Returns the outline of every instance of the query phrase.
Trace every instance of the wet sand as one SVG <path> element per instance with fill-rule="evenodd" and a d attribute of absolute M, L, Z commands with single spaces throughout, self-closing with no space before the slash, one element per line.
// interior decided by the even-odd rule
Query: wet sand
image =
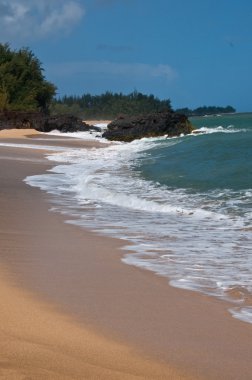
<path fill-rule="evenodd" d="M 252 372 L 251 354 L 252 350 L 252 326 L 238 321 L 229 316 L 226 303 L 199 294 L 171 288 L 166 280 L 151 273 L 121 263 L 123 241 L 103 237 L 64 222 L 64 216 L 47 210 L 51 207 L 49 196 L 39 190 L 25 185 L 22 179 L 29 175 L 41 173 L 50 168 L 41 151 L 5 147 L 0 147 L 0 174 L 1 186 L 0 193 L 1 289 L 1 301 L 0 378 L 22 378 L 23 373 L 32 378 L 59 378 L 122 379 L 135 377 L 169 379 L 185 378 L 220 379 L 249 379 Z M 90 356 L 95 364 L 90 368 Z M 101 370 L 102 375 L 97 375 L 96 371 Z"/>

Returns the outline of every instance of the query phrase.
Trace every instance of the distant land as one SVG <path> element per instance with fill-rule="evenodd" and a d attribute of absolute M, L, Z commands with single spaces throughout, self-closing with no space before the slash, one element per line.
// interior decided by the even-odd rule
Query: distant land
<path fill-rule="evenodd" d="M 92 95 L 88 93 L 80 96 L 68 96 L 66 95 L 61 98 L 54 99 L 50 109 L 53 114 L 70 114 L 87 119 L 94 118 L 98 119 L 101 118 L 112 119 L 117 118 L 120 114 L 129 116 L 156 112 L 169 111 L 172 109 L 170 99 L 161 100 L 153 95 L 146 95 L 139 92 L 135 91 L 127 95 L 120 93 L 113 93 L 108 91 L 100 95 Z M 175 109 L 174 111 L 189 116 L 197 116 L 212 115 L 226 113 L 232 113 L 236 112 L 235 108 L 231 106 L 222 107 L 214 106 L 203 106 L 192 110 L 188 108 Z"/>
<path fill-rule="evenodd" d="M 108 91 L 100 95 L 92 95 L 88 93 L 78 96 L 64 96 L 61 98 L 55 98 L 57 87 L 53 84 L 45 80 L 44 70 L 40 61 L 29 48 L 24 48 L 17 50 L 12 50 L 7 42 L 6 44 L 0 44 L 0 112 L 40 112 L 53 115 L 72 115 L 84 119 L 114 119 L 124 115 L 130 116 L 143 115 L 162 112 L 173 111 L 170 99 L 161 100 L 152 94 L 146 95 L 136 90 L 126 95 L 122 93 L 114 93 Z M 237 112 L 231 105 L 225 107 L 209 106 L 199 107 L 193 110 L 186 108 L 177 109 L 176 112 L 187 116 L 201 116 Z"/>
<path fill-rule="evenodd" d="M 188 108 L 181 108 L 176 110 L 176 112 L 185 114 L 187 116 L 195 116 L 214 115 L 228 113 L 235 113 L 236 111 L 237 110 L 233 107 L 229 105 L 225 107 L 211 106 L 205 106 L 199 107 L 193 110 L 192 110 Z"/>

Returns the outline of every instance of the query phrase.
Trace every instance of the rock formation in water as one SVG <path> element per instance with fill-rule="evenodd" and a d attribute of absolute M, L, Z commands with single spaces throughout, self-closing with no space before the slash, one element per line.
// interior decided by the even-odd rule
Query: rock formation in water
<path fill-rule="evenodd" d="M 178 136 L 182 134 L 189 134 L 192 132 L 193 128 L 190 122 L 186 116 L 172 111 L 168 111 L 164 112 L 160 112 L 137 116 L 122 116 L 108 124 L 107 129 L 102 136 L 109 140 L 130 142 L 136 139 L 140 139 L 146 137 L 157 137 L 166 135 L 169 137 Z"/>

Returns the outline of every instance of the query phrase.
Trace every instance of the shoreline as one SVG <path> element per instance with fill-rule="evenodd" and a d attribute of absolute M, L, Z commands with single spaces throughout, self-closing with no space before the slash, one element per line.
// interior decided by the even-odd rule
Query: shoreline
<path fill-rule="evenodd" d="M 44 171 L 52 165 L 41 156 L 41 151 L 34 150 L 21 152 L 18 148 L 1 147 L 0 153 L 5 151 L 2 163 L 2 179 L 7 177 L 2 190 L 1 199 L 5 194 L 5 200 L 1 203 L 2 217 L 7 214 L 9 227 L 13 241 L 6 238 L 6 231 L 2 232 L 6 246 L 6 252 L 12 252 L 12 257 L 5 257 L 5 262 L 13 273 L 13 279 L 22 287 L 30 289 L 41 298 L 49 301 L 64 313 L 71 314 L 77 321 L 114 340 L 128 344 L 149 357 L 153 357 L 153 366 L 156 360 L 180 369 L 195 378 L 217 379 L 221 378 L 234 379 L 247 379 L 252 370 L 252 365 L 249 358 L 252 347 L 252 331 L 251 326 L 236 320 L 229 315 L 223 302 L 199 294 L 170 287 L 167 280 L 157 276 L 150 272 L 126 265 L 120 261 L 122 241 L 100 236 L 75 226 L 64 223 L 64 217 L 58 213 L 48 212 L 50 199 L 48 195 L 21 182 L 25 176 L 35 174 L 39 171 Z M 23 158 L 40 160 L 37 164 L 20 160 L 20 154 Z M 71 144 L 70 140 L 63 139 L 62 143 Z M 11 190 L 10 183 L 17 187 Z M 33 223 L 39 219 L 39 226 Z M 160 378 L 170 378 L 168 374 Z M 7 228 L 5 223 L 1 230 Z"/>
<path fill-rule="evenodd" d="M 33 265 L 31 255 L 39 253 L 42 257 L 46 250 L 45 245 L 37 252 L 37 244 L 46 237 L 50 240 L 48 253 L 52 253 L 57 245 L 46 227 L 40 238 L 38 229 L 33 228 L 47 213 L 45 222 L 52 215 L 57 215 L 48 211 L 50 205 L 46 196 L 40 190 L 34 189 L 24 183 L 23 178 L 27 175 L 33 175 L 47 170 L 53 165 L 43 156 L 48 151 L 29 150 L 6 147 L 0 147 L 1 166 L 0 171 L 1 182 L 0 203 L 0 239 L 1 243 L 0 256 L 0 288 L 1 306 L 0 321 L 1 325 L 0 334 L 0 379 L 14 380 L 24 378 L 61 380 L 80 379 L 114 379 L 118 380 L 145 379 L 159 379 L 170 378 L 176 380 L 192 380 L 193 378 L 177 369 L 142 353 L 131 345 L 116 339 L 96 328 L 94 323 L 84 322 L 58 302 L 54 302 L 46 290 L 41 288 L 41 283 L 36 283 L 36 274 L 33 270 L 40 271 L 39 265 Z M 5 137 L 20 144 L 27 143 L 27 131 L 18 132 L 19 137 L 14 133 Z M 71 139 L 62 138 L 62 143 L 72 147 Z M 58 214 L 56 219 L 60 219 L 58 232 L 61 236 L 62 217 Z M 31 254 L 29 262 L 24 258 Z M 112 243 L 113 249 L 119 245 Z M 80 240 L 85 243 L 85 237 Z M 0 137 L 0 141 L 7 141 Z"/>

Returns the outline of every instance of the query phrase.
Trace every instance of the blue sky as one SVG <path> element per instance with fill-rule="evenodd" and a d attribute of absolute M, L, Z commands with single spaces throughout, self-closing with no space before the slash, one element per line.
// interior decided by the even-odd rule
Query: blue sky
<path fill-rule="evenodd" d="M 13 48 L 29 46 L 44 65 L 46 78 L 56 84 L 59 95 L 88 93 L 99 94 L 107 91 L 129 93 L 135 90 L 148 94 L 153 94 L 161 99 L 170 99 L 174 108 L 186 107 L 193 108 L 203 105 L 232 105 L 239 111 L 252 111 L 252 0 L 81 0 L 0 0 L 0 42 L 9 42 Z"/>

